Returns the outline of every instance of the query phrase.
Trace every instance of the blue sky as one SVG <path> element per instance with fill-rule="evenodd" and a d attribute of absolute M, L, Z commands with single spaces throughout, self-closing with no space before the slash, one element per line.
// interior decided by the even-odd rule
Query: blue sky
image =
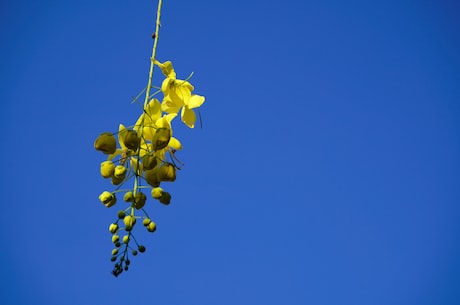
<path fill-rule="evenodd" d="M 156 7 L 155 1 L 29 1 L 2 2 L 0 12 L 1 74 L 2 197 L 3 206 L 0 221 L 2 304 L 108 304 L 132 302 L 175 305 L 278 304 L 374 304 L 460 304 L 460 188 L 460 39 L 460 5 L 454 1 L 225 1 L 164 1 L 157 59 L 172 60 L 179 78 L 186 78 L 193 70 L 195 91 L 207 97 L 201 109 L 203 128 L 191 130 L 179 127 L 174 131 L 185 147 L 177 156 L 185 165 L 176 182 L 168 186 L 174 198 L 169 207 L 151 202 L 147 209 L 158 225 L 157 233 L 139 236 L 148 251 L 132 260 L 132 268 L 117 279 L 110 274 L 112 245 L 107 227 L 117 212 L 101 205 L 96 197 L 111 185 L 99 176 L 99 164 L 104 157 L 93 150 L 93 141 L 100 132 L 117 130 L 119 124 L 132 125 L 140 112 L 130 99 L 146 86 Z M 162 80 L 157 70 L 155 77 L 157 84 Z"/>

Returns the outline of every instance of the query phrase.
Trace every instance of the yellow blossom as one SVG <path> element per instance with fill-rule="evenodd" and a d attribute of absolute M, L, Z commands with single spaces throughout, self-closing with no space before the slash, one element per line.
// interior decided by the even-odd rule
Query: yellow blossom
<path fill-rule="evenodd" d="M 192 109 L 200 107 L 204 103 L 205 99 L 203 96 L 197 95 L 190 93 L 195 89 L 188 81 L 176 79 L 176 74 L 170 62 L 161 63 L 157 61 L 155 63 L 159 66 L 166 77 L 162 84 L 161 89 L 164 95 L 164 99 L 161 105 L 162 110 L 170 114 L 177 113 L 181 110 L 181 119 L 188 127 L 193 128 L 196 121 L 196 116 L 194 110 Z"/>

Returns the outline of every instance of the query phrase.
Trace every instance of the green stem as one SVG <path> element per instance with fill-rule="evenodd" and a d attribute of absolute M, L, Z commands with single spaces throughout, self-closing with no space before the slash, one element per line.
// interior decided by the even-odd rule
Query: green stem
<path fill-rule="evenodd" d="M 158 42 L 159 34 L 159 30 L 161 25 L 160 22 L 161 10 L 162 4 L 162 0 L 159 0 L 158 3 L 156 26 L 154 39 L 154 43 L 153 47 L 152 52 L 150 67 L 148 83 L 146 90 L 144 105 L 144 109 L 146 107 L 149 99 L 152 81 L 153 72 L 155 64 L 156 52 Z"/>
<path fill-rule="evenodd" d="M 150 93 L 152 86 L 152 80 L 155 63 L 155 59 L 159 35 L 159 30 L 161 25 L 160 20 L 161 14 L 162 0 L 159 0 L 158 3 L 156 23 L 155 33 L 154 38 L 154 42 L 152 51 L 149 74 L 147 86 L 145 90 L 144 111 L 145 115 L 147 107 L 149 101 Z M 140 185 L 139 181 L 140 177 L 139 169 L 137 169 L 136 172 L 134 184 L 134 195 L 135 197 L 137 190 Z M 143 133 L 143 119 L 140 126 L 141 136 Z M 140 148 L 137 155 L 139 163 L 140 157 Z"/>

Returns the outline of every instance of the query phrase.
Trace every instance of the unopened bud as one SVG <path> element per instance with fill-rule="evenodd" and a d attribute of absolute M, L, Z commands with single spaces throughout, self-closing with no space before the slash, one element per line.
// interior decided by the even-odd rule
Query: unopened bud
<path fill-rule="evenodd" d="M 114 194 L 107 191 L 104 191 L 104 192 L 100 194 L 99 199 L 106 207 L 110 207 L 116 204 L 116 198 Z"/>
<path fill-rule="evenodd" d="M 114 174 L 115 168 L 115 164 L 111 161 L 105 161 L 100 164 L 100 171 L 101 175 L 105 178 L 110 178 Z"/>
<path fill-rule="evenodd" d="M 148 218 L 145 218 L 143 221 L 143 225 L 146 226 L 152 221 Z"/>
<path fill-rule="evenodd" d="M 146 227 L 149 232 L 154 232 L 156 229 L 156 225 L 152 220 Z"/>
<path fill-rule="evenodd" d="M 124 179 L 126 176 L 127 168 L 121 165 L 117 165 L 114 169 L 114 171 L 113 176 L 118 179 Z"/>
<path fill-rule="evenodd" d="M 123 198 L 124 200 L 124 201 L 128 202 L 132 202 L 134 198 L 134 196 L 132 192 L 130 191 L 128 192 L 126 192 Z"/>
<path fill-rule="evenodd" d="M 123 219 L 126 215 L 125 211 L 121 210 L 122 211 L 118 211 L 118 217 L 119 219 Z"/>
<path fill-rule="evenodd" d="M 143 253 L 144 251 L 145 253 L 146 248 L 144 247 L 146 246 L 140 245 L 138 247 L 139 252 Z"/>
<path fill-rule="evenodd" d="M 124 134 L 123 142 L 126 147 L 131 150 L 136 151 L 138 151 L 137 150 L 139 146 L 139 138 L 137 132 L 134 130 L 126 130 L 126 132 Z"/>
<path fill-rule="evenodd" d="M 158 187 L 160 184 L 160 180 L 158 177 L 158 168 L 155 168 L 151 170 L 146 170 L 144 173 L 145 181 L 146 179 L 147 183 L 154 187 Z"/>
<path fill-rule="evenodd" d="M 151 193 L 152 197 L 156 199 L 160 199 L 163 193 L 163 189 L 159 187 L 156 187 L 152 189 Z"/>
<path fill-rule="evenodd" d="M 123 236 L 123 240 L 122 238 L 123 243 L 127 244 L 128 242 L 129 244 L 130 237 L 129 239 L 129 235 L 127 235 Z"/>
<path fill-rule="evenodd" d="M 112 176 L 111 182 L 113 185 L 117 185 L 121 184 L 124 180 L 124 177 L 116 178 L 118 177 Z"/>
<path fill-rule="evenodd" d="M 139 191 L 140 192 L 137 192 L 135 197 L 134 200 L 134 207 L 137 209 L 141 209 L 145 204 L 147 199 L 145 194 Z"/>
<path fill-rule="evenodd" d="M 136 218 L 134 216 L 128 215 L 124 217 L 125 230 L 127 231 L 131 231 L 136 222 Z"/>
<path fill-rule="evenodd" d="M 167 192 L 163 192 L 161 198 L 159 200 L 162 204 L 169 205 L 171 200 L 171 196 L 170 193 Z"/>
<path fill-rule="evenodd" d="M 171 137 L 171 130 L 168 128 L 158 128 L 155 133 L 152 140 L 152 149 L 156 151 L 165 148 L 168 144 Z"/>
<path fill-rule="evenodd" d="M 116 233 L 118 229 L 118 225 L 114 223 L 113 223 L 109 225 L 109 231 L 113 234 L 115 234 Z"/>
<path fill-rule="evenodd" d="M 105 154 L 113 154 L 116 150 L 116 140 L 112 133 L 107 132 L 99 135 L 95 141 L 94 144 L 95 149 L 104 153 Z"/>
<path fill-rule="evenodd" d="M 143 169 L 145 170 L 149 170 L 153 169 L 156 165 L 157 163 L 157 159 L 155 155 L 149 154 L 147 154 L 142 157 L 142 161 Z"/>
<path fill-rule="evenodd" d="M 158 179 L 161 181 L 168 181 L 170 182 L 175 181 L 176 177 L 176 170 L 174 166 L 170 163 L 165 163 L 159 167 L 157 175 L 158 175 Z"/>
<path fill-rule="evenodd" d="M 113 235 L 112 237 L 112 241 L 113 243 L 117 243 L 119 240 L 119 236 L 117 235 Z"/>

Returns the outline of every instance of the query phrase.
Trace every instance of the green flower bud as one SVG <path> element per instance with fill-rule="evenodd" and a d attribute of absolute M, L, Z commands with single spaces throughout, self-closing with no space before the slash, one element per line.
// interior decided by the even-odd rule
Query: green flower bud
<path fill-rule="evenodd" d="M 162 204 L 169 205 L 171 200 L 171 195 L 167 192 L 163 192 L 163 193 L 160 199 L 159 200 Z"/>
<path fill-rule="evenodd" d="M 115 243 L 116 248 L 117 247 L 120 247 L 121 245 L 119 241 Z"/>
<path fill-rule="evenodd" d="M 126 130 L 126 131 L 123 136 L 123 142 L 126 147 L 131 150 L 136 151 L 138 151 L 137 150 L 139 146 L 139 138 L 137 132 L 134 130 Z"/>
<path fill-rule="evenodd" d="M 99 199 L 106 207 L 110 207 L 116 204 L 116 198 L 114 194 L 107 191 L 104 191 L 104 192 L 100 194 Z"/>
<path fill-rule="evenodd" d="M 119 236 L 115 234 L 115 235 L 112 236 L 112 241 L 113 243 L 117 243 L 119 240 Z"/>
<path fill-rule="evenodd" d="M 131 231 L 136 222 L 136 218 L 134 216 L 128 215 L 124 217 L 125 230 L 127 231 Z"/>
<path fill-rule="evenodd" d="M 119 178 L 124 179 L 126 177 L 127 169 L 127 168 L 121 165 L 117 165 L 114 170 L 113 176 L 116 178 Z"/>
<path fill-rule="evenodd" d="M 118 217 L 119 219 L 123 219 L 126 215 L 125 211 L 122 210 L 118 212 Z"/>
<path fill-rule="evenodd" d="M 117 232 L 118 228 L 118 224 L 113 223 L 109 225 L 109 231 L 113 234 L 115 234 Z"/>
<path fill-rule="evenodd" d="M 156 151 L 164 148 L 167 147 L 171 137 L 171 130 L 168 128 L 158 128 L 155 133 L 152 140 L 152 147 L 154 151 Z"/>
<path fill-rule="evenodd" d="M 167 181 L 171 182 L 175 181 L 176 177 L 176 170 L 174 166 L 170 163 L 165 163 L 159 167 L 158 170 L 157 176 L 160 181 Z"/>
<path fill-rule="evenodd" d="M 126 192 L 123 199 L 124 199 L 124 201 L 128 202 L 132 202 L 134 199 L 133 193 L 129 191 L 130 192 Z"/>
<path fill-rule="evenodd" d="M 125 262 L 126 265 L 130 265 L 130 261 L 128 258 Z"/>
<path fill-rule="evenodd" d="M 133 250 L 132 253 L 133 256 L 136 256 L 138 254 L 137 250 Z"/>
<path fill-rule="evenodd" d="M 148 231 L 151 232 L 155 232 L 156 228 L 156 225 L 153 221 L 151 222 L 146 226 Z"/>
<path fill-rule="evenodd" d="M 146 226 L 152 221 L 148 218 L 145 218 L 143 221 L 143 225 Z"/>
<path fill-rule="evenodd" d="M 147 199 L 145 194 L 139 191 L 138 193 L 137 191 L 134 201 L 134 207 L 137 209 L 141 209 L 145 204 Z"/>
<path fill-rule="evenodd" d="M 107 132 L 99 135 L 95 141 L 94 144 L 95 149 L 104 153 L 105 154 L 113 154 L 116 150 L 116 140 L 112 133 Z"/>
<path fill-rule="evenodd" d="M 149 154 L 147 154 L 142 157 L 142 161 L 143 169 L 146 170 L 150 170 L 154 168 L 157 164 L 157 159 L 155 155 Z"/>
<path fill-rule="evenodd" d="M 129 235 L 124 235 L 122 240 L 124 244 L 125 244 L 129 243 L 130 237 L 129 239 Z"/>
<path fill-rule="evenodd" d="M 145 246 L 141 245 L 138 246 L 138 251 L 142 253 L 145 252 L 146 249 Z"/>
<path fill-rule="evenodd" d="M 124 180 L 124 177 L 116 178 L 118 177 L 112 176 L 112 181 L 111 181 L 113 185 L 117 185 L 121 184 Z"/>
<path fill-rule="evenodd" d="M 105 161 L 100 164 L 100 171 L 101 175 L 105 178 L 110 178 L 114 174 L 115 168 L 115 164 L 111 161 Z"/>
<path fill-rule="evenodd" d="M 116 248 L 112 250 L 112 254 L 113 256 L 117 255 L 119 250 Z"/>
<path fill-rule="evenodd" d="M 116 257 L 114 256 L 112 256 L 110 260 L 113 262 L 116 261 Z"/>
<path fill-rule="evenodd" d="M 163 193 L 163 189 L 159 187 L 155 187 L 157 188 L 153 188 L 151 192 L 152 197 L 156 199 L 160 199 Z"/>
<path fill-rule="evenodd" d="M 158 177 L 158 168 L 155 168 L 151 170 L 146 170 L 144 176 L 147 183 L 154 187 L 158 187 L 160 184 L 160 180 Z"/>

